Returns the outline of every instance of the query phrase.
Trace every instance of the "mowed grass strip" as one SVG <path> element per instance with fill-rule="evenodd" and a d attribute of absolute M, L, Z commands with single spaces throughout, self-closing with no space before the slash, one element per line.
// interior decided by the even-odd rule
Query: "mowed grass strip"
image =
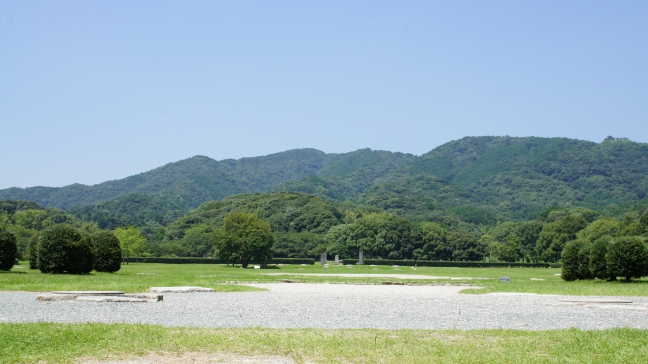
<path fill-rule="evenodd" d="M 541 268 L 468 268 L 430 267 L 354 266 L 350 268 L 346 266 L 332 266 L 326 269 L 319 265 L 287 265 L 270 269 L 243 269 L 238 266 L 233 266 L 205 264 L 170 264 L 148 263 L 123 265 L 121 270 L 112 274 L 95 272 L 84 275 L 64 275 L 42 274 L 37 270 L 30 270 L 25 262 L 19 267 L 7 273 L 0 273 L 0 290 L 41 291 L 68 290 L 120 290 L 128 292 L 143 292 L 154 286 L 201 286 L 213 288 L 218 292 L 253 291 L 259 289 L 231 283 L 274 283 L 287 279 L 296 281 L 318 283 L 335 282 L 381 284 L 397 282 L 419 284 L 468 284 L 478 286 L 482 289 L 466 289 L 462 293 L 479 294 L 495 292 L 515 292 L 547 294 L 613 296 L 648 296 L 648 280 L 643 279 L 628 283 L 593 280 L 566 282 L 556 275 L 560 273 L 561 269 Z M 377 275 L 396 275 L 403 274 L 419 276 L 421 279 L 405 279 L 397 277 L 382 277 Z M 351 277 L 312 276 L 300 274 L 343 274 Z M 511 283 L 500 283 L 498 277 L 511 277 Z M 359 274 L 375 274 L 377 277 L 353 277 Z M 430 276 L 441 277 L 437 279 L 425 279 Z"/>
<path fill-rule="evenodd" d="M 105 273 L 93 272 L 89 274 L 74 275 L 66 274 L 43 274 L 38 270 L 29 270 L 25 262 L 21 268 L 13 268 L 10 272 L 0 273 L 0 290 L 42 292 L 64 290 L 118 290 L 126 292 L 146 292 L 150 287 L 163 286 L 199 286 L 212 288 L 220 292 L 247 291 L 258 291 L 259 289 L 246 286 L 218 283 L 216 276 L 221 277 L 223 270 L 236 270 L 236 268 L 215 265 L 191 264 L 134 264 L 124 265 L 117 273 Z"/>
<path fill-rule="evenodd" d="M 234 353 L 242 355 L 281 355 L 291 357 L 299 363 L 309 362 L 320 363 L 338 362 L 359 363 L 429 363 L 433 362 L 466 363 L 647 363 L 648 359 L 647 330 L 615 329 L 599 331 L 563 330 L 541 331 L 487 330 L 459 331 L 377 330 L 264 329 L 198 329 L 126 324 L 71 324 L 29 323 L 25 324 L 0 324 L 0 363 L 68 363 L 77 361 L 81 358 L 92 358 L 109 360 L 126 359 L 153 353 Z"/>

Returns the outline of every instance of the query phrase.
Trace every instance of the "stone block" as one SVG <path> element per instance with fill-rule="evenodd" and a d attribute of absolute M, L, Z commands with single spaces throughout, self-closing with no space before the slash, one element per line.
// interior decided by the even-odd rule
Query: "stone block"
<path fill-rule="evenodd" d="M 201 287 L 193 286 L 178 286 L 174 287 L 152 287 L 149 292 L 156 293 L 184 293 L 205 292 L 214 292 L 214 289 L 210 288 Z"/>
<path fill-rule="evenodd" d="M 55 291 L 51 293 L 54 294 L 69 295 L 86 296 L 90 296 L 94 295 L 103 296 L 118 295 L 122 295 L 126 293 L 122 291 Z"/>

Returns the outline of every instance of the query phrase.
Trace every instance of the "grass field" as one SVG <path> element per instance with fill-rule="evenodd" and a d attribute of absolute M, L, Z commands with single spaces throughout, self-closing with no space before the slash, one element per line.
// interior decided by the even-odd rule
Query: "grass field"
<path fill-rule="evenodd" d="M 254 329 L 217 329 L 171 328 L 158 326 L 125 324 L 73 324 L 30 323 L 26 324 L 0 324 L 0 363 L 58 363 L 73 362 L 79 358 L 122 359 L 158 352 L 166 355 L 189 352 L 216 353 L 235 353 L 245 355 L 279 355 L 291 357 L 299 363 L 429 363 L 433 362 L 456 363 L 648 363 L 648 347 L 645 330 L 617 329 L 598 331 L 564 330 L 542 331 L 488 330 L 456 331 L 380 330 Z"/>
<path fill-rule="evenodd" d="M 318 264 L 305 266 L 287 265 L 270 269 L 244 269 L 237 267 L 218 265 L 184 264 L 134 264 L 124 265 L 120 271 L 114 274 L 100 273 L 93 273 L 85 275 L 64 275 L 42 274 L 38 271 L 29 269 L 24 261 L 19 268 L 14 268 L 10 273 L 0 273 L 0 290 L 44 291 L 65 290 L 120 290 L 128 292 L 142 292 L 153 286 L 167 286 L 190 285 L 210 287 L 222 292 L 233 291 L 252 291 L 258 289 L 237 284 L 253 282 L 264 283 L 279 282 L 285 279 L 317 283 L 334 282 L 383 284 L 405 282 L 417 284 L 464 284 L 478 285 L 481 289 L 466 289 L 463 293 L 518 292 L 549 294 L 627 296 L 648 296 L 648 280 L 644 279 L 630 283 L 595 281 L 587 281 L 565 282 L 557 275 L 561 269 L 541 268 L 467 268 L 421 267 L 414 269 L 410 267 L 371 266 L 331 266 L 328 270 Z M 420 276 L 420 279 L 406 279 L 394 277 L 363 277 L 359 274 L 384 275 L 404 274 Z M 305 274 L 344 274 L 350 277 L 309 276 Z M 500 283 L 498 278 L 503 276 L 510 277 L 512 283 Z M 425 279 L 425 276 L 441 277 L 437 279 Z"/>

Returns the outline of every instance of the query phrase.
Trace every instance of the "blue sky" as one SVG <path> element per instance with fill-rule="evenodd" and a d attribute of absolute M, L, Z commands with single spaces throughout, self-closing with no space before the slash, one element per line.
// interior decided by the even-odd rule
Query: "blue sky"
<path fill-rule="evenodd" d="M 648 143 L 648 1 L 24 1 L 0 1 L 0 132 L 3 154 L 0 160 L 0 187 L 61 186 L 73 183 L 94 184 L 131 175 L 198 154 L 219 160 L 264 155 L 295 148 L 313 148 L 338 153 L 367 148 L 422 154 L 446 142 L 466 136 L 493 135 L 567 137 L 599 142 L 609 135 Z"/>

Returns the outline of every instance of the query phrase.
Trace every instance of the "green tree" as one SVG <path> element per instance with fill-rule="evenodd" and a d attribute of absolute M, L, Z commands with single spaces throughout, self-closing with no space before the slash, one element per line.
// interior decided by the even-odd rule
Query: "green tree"
<path fill-rule="evenodd" d="M 210 226 L 205 224 L 201 224 L 187 230 L 180 242 L 187 253 L 187 256 L 196 257 L 208 257 L 213 251 L 213 241 L 212 236 L 213 228 Z"/>
<path fill-rule="evenodd" d="M 629 281 L 633 278 L 639 278 L 648 272 L 648 256 L 643 238 L 637 237 L 621 237 L 614 240 L 609 248 L 607 255 L 607 267 L 610 275 L 624 277 L 625 281 Z"/>
<path fill-rule="evenodd" d="M 0 228 L 0 271 L 9 271 L 14 265 L 16 260 L 17 248 L 17 239 L 15 235 L 8 231 L 4 229 Z"/>
<path fill-rule="evenodd" d="M 81 233 L 81 240 L 79 243 L 79 258 L 74 262 L 78 263 L 78 268 L 75 268 L 77 273 L 88 273 L 92 271 L 94 267 L 95 251 L 94 243 L 92 238 L 89 234 Z"/>
<path fill-rule="evenodd" d="M 577 234 L 578 237 L 589 240 L 591 242 L 593 242 L 605 235 L 616 236 L 620 233 L 621 225 L 621 221 L 615 219 L 607 218 L 601 218 L 591 223 Z"/>
<path fill-rule="evenodd" d="M 577 233 L 589 224 L 580 214 L 573 214 L 547 224 L 543 228 L 536 244 L 536 254 L 543 260 L 547 262 L 554 262 L 558 260 L 566 243 L 577 238 Z"/>
<path fill-rule="evenodd" d="M 581 251 L 590 245 L 589 241 L 584 239 L 579 239 L 567 242 L 561 256 L 562 256 L 562 267 L 561 278 L 566 281 L 571 281 L 589 278 L 589 258 L 586 265 L 588 272 L 584 272 L 582 266 L 583 266 L 582 261 Z"/>
<path fill-rule="evenodd" d="M 58 224 L 43 232 L 38 245 L 38 266 L 42 273 L 70 273 L 75 274 L 88 272 L 92 269 L 93 251 L 89 237 L 83 236 L 73 226 L 62 224 Z"/>
<path fill-rule="evenodd" d="M 520 238 L 515 234 L 511 234 L 506 237 L 504 243 L 500 245 L 499 254 L 499 259 L 505 262 L 516 262 L 520 257 L 520 248 L 519 244 Z"/>
<path fill-rule="evenodd" d="M 447 239 L 448 245 L 452 251 L 452 259 L 456 261 L 481 261 L 486 253 L 486 247 L 478 241 L 474 234 L 464 230 L 459 230 L 448 233 Z"/>
<path fill-rule="evenodd" d="M 14 216 L 15 222 L 16 225 L 21 226 L 27 229 L 37 230 L 41 230 L 45 228 L 48 223 L 47 219 L 48 215 L 46 211 L 42 210 L 29 209 L 16 212 Z"/>
<path fill-rule="evenodd" d="M 495 226 L 487 232 L 497 241 L 500 242 L 504 242 L 505 238 L 511 234 L 517 233 L 520 224 L 512 221 L 506 221 Z"/>
<path fill-rule="evenodd" d="M 121 264 L 122 252 L 119 239 L 115 235 L 115 234 L 109 231 L 102 231 L 92 236 L 95 250 L 94 269 L 99 272 L 108 272 L 112 273 L 120 270 Z"/>
<path fill-rule="evenodd" d="M 537 256 L 533 253 L 535 253 L 535 247 L 541 231 L 542 231 L 543 225 L 540 221 L 528 221 L 520 224 L 516 230 L 515 234 L 520 237 L 519 245 L 522 256 L 526 261 L 537 261 Z"/>
<path fill-rule="evenodd" d="M 590 256 L 589 269 L 593 277 L 601 279 L 608 279 L 613 280 L 617 277 L 612 277 L 607 268 L 607 259 L 606 257 L 613 237 L 608 235 L 606 236 L 602 236 L 592 243 L 590 251 Z"/>
<path fill-rule="evenodd" d="M 215 255 L 220 258 L 232 262 L 238 262 L 246 269 L 250 262 L 258 261 L 265 261 L 272 258 L 272 248 L 275 241 L 275 238 L 268 223 L 264 222 L 256 215 L 243 213 L 230 213 L 223 219 L 223 226 L 215 231 L 214 236 Z"/>
<path fill-rule="evenodd" d="M 579 274 L 581 278 L 579 279 L 591 279 L 594 277 L 591 272 L 590 268 L 591 254 L 591 249 L 592 243 L 587 240 L 583 246 L 578 253 L 578 268 Z"/>
<path fill-rule="evenodd" d="M 446 227 L 438 223 L 427 222 L 420 223 L 422 245 L 420 255 L 421 255 L 420 259 L 425 260 L 450 260 L 451 258 L 452 252 L 447 245 L 446 238 L 448 231 Z"/>
<path fill-rule="evenodd" d="M 137 227 L 131 225 L 131 226 L 122 227 L 118 228 L 114 231 L 115 236 L 119 239 L 121 246 L 122 253 L 124 254 L 127 259 L 132 256 L 135 256 L 143 251 L 144 247 L 145 247 L 146 239 L 141 233 Z"/>

